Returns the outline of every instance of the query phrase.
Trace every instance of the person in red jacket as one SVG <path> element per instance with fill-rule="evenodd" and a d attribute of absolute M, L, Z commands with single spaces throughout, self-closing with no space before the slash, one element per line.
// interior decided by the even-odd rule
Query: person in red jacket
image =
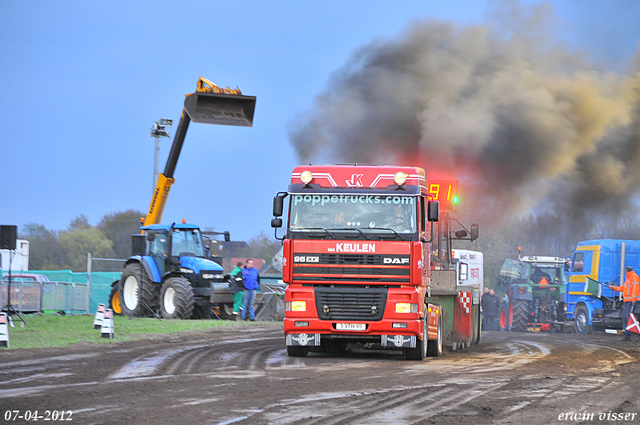
<path fill-rule="evenodd" d="M 640 278 L 636 272 L 629 266 L 625 267 L 626 275 L 625 282 L 619 286 L 609 286 L 609 288 L 622 293 L 624 303 L 623 312 L 623 323 L 624 335 L 622 339 L 624 341 L 630 340 L 631 332 L 626 329 L 630 314 L 633 312 L 636 302 L 640 300 Z"/>

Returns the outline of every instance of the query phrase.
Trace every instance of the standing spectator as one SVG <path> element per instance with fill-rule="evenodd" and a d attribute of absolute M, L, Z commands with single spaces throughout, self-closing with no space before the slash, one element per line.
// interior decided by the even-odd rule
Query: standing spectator
<path fill-rule="evenodd" d="M 236 266 L 232 271 L 230 275 L 231 276 L 230 289 L 233 295 L 233 310 L 234 320 L 236 320 L 238 315 L 240 314 L 243 309 L 243 300 L 245 287 L 244 284 L 244 275 L 242 270 L 243 262 L 239 261 Z"/>
<path fill-rule="evenodd" d="M 256 292 L 260 287 L 260 277 L 257 269 L 253 267 L 253 259 L 247 259 L 243 270 L 245 290 L 243 300 L 244 307 L 241 316 L 243 320 L 247 320 L 255 321 L 255 313 L 253 304 L 255 299 Z"/>
<path fill-rule="evenodd" d="M 624 303 L 623 312 L 623 323 L 624 335 L 622 339 L 624 341 L 630 340 L 631 332 L 625 329 L 630 315 L 634 309 L 636 302 L 640 300 L 640 279 L 630 266 L 625 267 L 626 275 L 625 282 L 619 286 L 609 286 L 609 288 L 622 293 Z"/>
<path fill-rule="evenodd" d="M 482 324 L 482 329 L 484 330 L 488 330 L 488 323 L 487 318 L 485 312 L 485 296 L 489 296 L 489 289 L 486 285 L 485 287 L 484 285 L 483 292 L 481 299 L 481 304 Z"/>
<path fill-rule="evenodd" d="M 495 295 L 495 291 L 493 289 L 489 289 L 489 294 L 483 295 L 482 304 L 484 315 L 487 321 L 487 330 L 499 330 L 497 325 L 499 312 L 500 302 L 500 298 Z"/>

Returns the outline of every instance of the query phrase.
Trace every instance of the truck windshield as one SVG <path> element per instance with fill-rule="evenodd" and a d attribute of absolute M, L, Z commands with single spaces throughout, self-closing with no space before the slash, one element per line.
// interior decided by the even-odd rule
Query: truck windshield
<path fill-rule="evenodd" d="M 349 231 L 360 237 L 368 238 L 371 233 L 387 233 L 392 237 L 417 233 L 418 229 L 417 210 L 417 198 L 413 196 L 381 195 L 347 195 L 335 194 L 327 195 L 317 194 L 305 195 L 293 194 L 290 203 L 289 230 L 303 232 L 326 230 L 328 235 L 332 235 L 339 231 Z"/>
<path fill-rule="evenodd" d="M 172 234 L 172 254 L 175 256 L 188 256 L 205 257 L 204 247 L 202 241 L 202 237 L 198 229 L 182 229 L 174 228 Z"/>

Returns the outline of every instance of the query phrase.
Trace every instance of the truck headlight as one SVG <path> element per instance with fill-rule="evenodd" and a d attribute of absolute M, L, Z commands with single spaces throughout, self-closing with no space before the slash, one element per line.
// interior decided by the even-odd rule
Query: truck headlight
<path fill-rule="evenodd" d="M 418 309 L 418 305 L 417 304 L 409 303 L 396 303 L 395 306 L 395 312 L 398 313 L 417 313 Z"/>
<path fill-rule="evenodd" d="M 291 301 L 285 303 L 285 310 L 288 311 L 306 311 L 306 301 Z"/>

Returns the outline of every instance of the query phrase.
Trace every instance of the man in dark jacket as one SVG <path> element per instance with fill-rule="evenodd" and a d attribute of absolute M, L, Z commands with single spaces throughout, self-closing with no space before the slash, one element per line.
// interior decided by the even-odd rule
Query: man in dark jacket
<path fill-rule="evenodd" d="M 237 317 L 243 309 L 243 299 L 245 286 L 244 285 L 244 275 L 242 270 L 243 262 L 239 261 L 237 264 L 236 268 L 234 268 L 230 275 L 231 276 L 230 289 L 233 295 L 234 304 L 233 305 L 233 314 Z"/>
<path fill-rule="evenodd" d="M 498 319 L 500 303 L 500 298 L 495 295 L 495 291 L 491 289 L 488 294 L 484 294 L 481 301 L 484 317 L 487 321 L 486 330 L 498 330 Z"/>
<path fill-rule="evenodd" d="M 260 277 L 257 269 L 253 267 L 253 259 L 247 259 L 243 270 L 245 287 L 243 301 L 244 307 L 241 316 L 243 320 L 247 320 L 255 321 L 255 313 L 253 304 L 255 299 L 256 292 L 260 287 Z"/>

